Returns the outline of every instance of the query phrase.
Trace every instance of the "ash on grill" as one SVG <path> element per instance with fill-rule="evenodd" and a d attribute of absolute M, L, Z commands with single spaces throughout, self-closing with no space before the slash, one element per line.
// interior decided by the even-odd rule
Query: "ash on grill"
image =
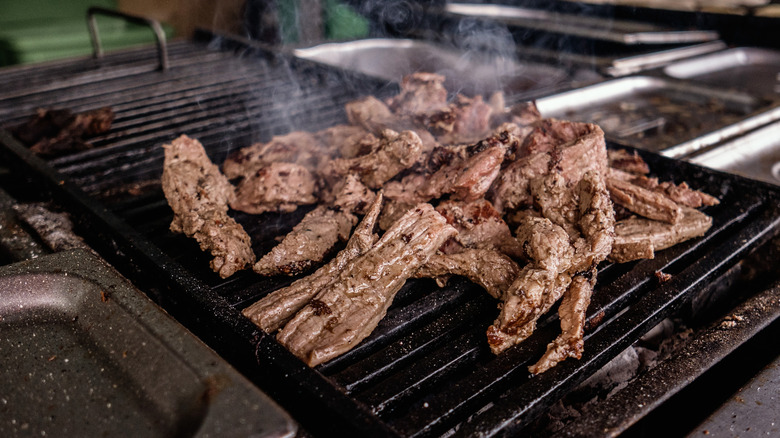
<path fill-rule="evenodd" d="M 538 322 L 558 301 L 562 332 L 530 372 L 541 373 L 568 357 L 581 357 L 585 317 L 600 263 L 608 259 L 619 262 L 654 257 L 654 252 L 707 232 L 712 219 L 693 208 L 718 203 L 717 199 L 682 184 L 662 183 L 647 177 L 647 165 L 639 158 L 618 150 L 608 157 L 602 130 L 596 125 L 541 118 L 533 104 L 524 103 L 507 110 L 497 104 L 503 99 L 457 96 L 448 103 L 443 76 L 421 72 L 404 79 L 400 94 L 384 102 L 370 96 L 346 104 L 349 123 L 313 133 L 295 132 L 229 155 L 221 175 L 198 142 L 183 136 L 167 146 L 162 187 L 176 215 L 170 229 L 195 238 L 215 257 L 211 267 L 224 278 L 255 262 L 247 233 L 227 215 L 228 207 L 253 214 L 269 211 L 290 212 L 302 205 L 320 202 L 284 240 L 252 268 L 260 275 L 298 274 L 324 261 L 370 204 L 374 213 L 363 220 L 363 232 L 330 262 L 310 276 L 270 294 L 245 310 L 244 314 L 268 333 L 280 329 L 278 340 L 312 367 L 350 349 L 372 332 L 406 278 L 432 276 L 442 283 L 451 275 L 464 275 L 501 300 L 500 315 L 487 332 L 488 343 L 496 355 L 528 338 Z M 631 214 L 616 221 L 612 201 Z M 378 241 L 373 236 L 374 220 L 385 233 Z M 182 167 L 180 155 L 198 157 Z M 484 269 L 485 261 L 496 260 L 494 269 Z M 416 223 L 414 216 L 430 217 Z M 517 227 L 514 238 L 509 225 Z"/>

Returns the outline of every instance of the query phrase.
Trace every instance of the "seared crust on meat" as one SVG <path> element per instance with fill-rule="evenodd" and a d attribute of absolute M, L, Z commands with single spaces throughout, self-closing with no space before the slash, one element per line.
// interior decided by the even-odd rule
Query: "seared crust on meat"
<path fill-rule="evenodd" d="M 183 135 L 164 146 L 165 156 L 162 179 L 162 189 L 175 215 L 169 229 L 175 233 L 182 233 L 197 240 L 202 250 L 209 251 L 214 257 L 210 264 L 212 269 L 222 277 L 226 278 L 254 262 L 255 256 L 251 248 L 251 239 L 242 227 L 227 214 L 229 204 L 235 197 L 233 189 L 226 177 L 219 172 L 219 168 L 211 162 L 201 144 L 196 140 Z"/>
<path fill-rule="evenodd" d="M 345 248 L 326 264 L 304 278 L 297 280 L 287 287 L 274 291 L 245 309 L 242 313 L 265 332 L 271 333 L 279 329 L 314 297 L 321 289 L 334 280 L 338 273 L 342 271 L 349 261 L 369 250 L 375 243 L 377 236 L 373 233 L 382 204 L 382 196 L 381 191 L 370 206 L 365 216 L 355 229 Z"/>
<path fill-rule="evenodd" d="M 413 276 L 417 278 L 434 278 L 442 287 L 453 274 L 465 277 L 476 284 L 482 287 L 494 298 L 500 298 L 513 283 L 520 271 L 519 265 L 507 256 L 497 251 L 485 249 L 465 249 L 458 253 L 452 254 L 434 254 L 428 260 Z"/>
<path fill-rule="evenodd" d="M 325 206 L 319 206 L 308 213 L 304 217 L 283 240 L 253 266 L 253 270 L 258 274 L 267 276 L 280 275 L 294 276 L 304 272 L 324 259 L 333 249 L 338 242 L 347 240 L 353 227 L 357 221 L 356 217 L 349 212 L 331 209 Z"/>
<path fill-rule="evenodd" d="M 350 261 L 331 283 L 324 287 L 309 304 L 299 311 L 284 327 L 277 336 L 278 341 L 311 367 L 327 361 L 350 349 L 371 333 L 385 314 L 398 290 L 428 259 L 444 241 L 456 232 L 430 204 L 422 204 L 408 212 L 392 226 L 368 252 Z"/>
<path fill-rule="evenodd" d="M 291 212 L 296 210 L 299 205 L 308 205 L 316 202 L 316 195 L 317 182 L 315 176 L 306 168 L 298 164 L 281 162 L 275 162 L 257 168 L 254 172 L 243 179 L 237 187 L 235 199 L 230 204 L 231 208 L 251 214 L 259 214 L 267 212 Z"/>

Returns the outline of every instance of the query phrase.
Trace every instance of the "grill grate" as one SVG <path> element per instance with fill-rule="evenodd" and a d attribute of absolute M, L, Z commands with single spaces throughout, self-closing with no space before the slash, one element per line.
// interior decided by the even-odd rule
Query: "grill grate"
<path fill-rule="evenodd" d="M 195 242 L 167 231 L 172 216 L 159 187 L 163 156 L 160 146 L 183 132 L 202 141 L 214 161 L 221 162 L 229 151 L 295 129 L 317 130 L 344 121 L 343 104 L 363 94 L 384 95 L 395 88 L 364 77 L 300 61 L 284 59 L 260 49 L 207 46 L 193 41 L 170 44 L 170 72 L 154 72 L 155 53 L 141 50 L 107 56 L 99 65 L 85 60 L 0 72 L 0 79 L 15 84 L 0 95 L 0 118 L 5 126 L 18 123 L 43 103 L 80 111 L 110 104 L 118 114 L 112 130 L 93 141 L 98 148 L 43 163 L 6 135 L 0 137 L 10 159 L 48 183 L 48 189 L 82 224 L 83 231 L 118 268 L 131 278 L 143 283 L 170 312 L 273 396 L 315 434 L 326 433 L 334 419 L 353 430 L 378 436 L 507 435 L 521 430 L 540 413 L 660 321 L 673 313 L 694 293 L 779 231 L 777 188 L 641 152 L 657 175 L 704 189 L 722 199 L 721 204 L 707 209 L 715 223 L 708 235 L 659 253 L 656 259 L 602 267 L 589 311 L 585 353 L 581 361 L 567 360 L 541 376 L 530 377 L 526 369 L 558 332 L 556 315 L 546 316 L 531 339 L 497 357 L 489 353 L 484 332 L 497 314 L 496 302 L 471 283 L 458 279 L 440 290 L 429 280 L 409 280 L 374 333 L 353 350 L 312 371 L 267 336 L 257 331 L 239 313 L 244 306 L 291 280 L 278 278 L 266 279 L 245 271 L 223 281 L 208 269 L 208 256 L 199 251 Z M 235 215 L 252 236 L 258 255 L 271 247 L 274 237 L 292 228 L 306 210 L 289 215 Z M 653 274 L 660 270 L 674 277 L 661 285 Z M 120 190 L 137 184 L 140 190 Z"/>

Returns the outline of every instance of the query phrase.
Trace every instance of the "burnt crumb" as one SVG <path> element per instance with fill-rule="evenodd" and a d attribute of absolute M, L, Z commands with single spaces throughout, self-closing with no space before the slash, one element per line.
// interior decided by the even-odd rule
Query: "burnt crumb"
<path fill-rule="evenodd" d="M 329 306 L 325 303 L 317 299 L 313 299 L 309 304 L 314 310 L 315 315 L 319 316 L 327 314 L 328 315 L 332 314 L 332 311 Z"/>
<path fill-rule="evenodd" d="M 409 243 L 411 240 L 411 235 L 409 234 L 405 234 L 401 235 L 401 238 L 404 243 Z"/>
<path fill-rule="evenodd" d="M 656 277 L 660 283 L 664 283 L 667 282 L 672 279 L 672 275 L 670 274 L 665 273 L 659 270 L 654 272 L 654 273 Z"/>
<path fill-rule="evenodd" d="M 100 295 L 101 301 L 105 303 L 106 302 L 108 302 L 110 295 L 106 291 L 102 291 L 101 289 Z"/>
<path fill-rule="evenodd" d="M 605 312 L 601 311 L 595 315 L 589 320 L 588 319 L 585 323 L 585 327 L 584 327 L 586 331 L 589 331 L 593 329 L 599 325 L 603 320 L 605 316 Z"/>

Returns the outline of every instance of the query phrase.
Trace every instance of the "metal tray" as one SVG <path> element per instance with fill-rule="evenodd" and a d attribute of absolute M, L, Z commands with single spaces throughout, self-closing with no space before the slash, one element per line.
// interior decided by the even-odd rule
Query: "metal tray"
<path fill-rule="evenodd" d="M 677 157 L 719 142 L 727 138 L 780 118 L 780 110 L 776 103 L 742 92 L 710 88 L 676 80 L 647 76 L 632 76 L 612 80 L 570 91 L 538 99 L 536 104 L 543 116 L 563 118 L 571 120 L 593 122 L 601 126 L 608 138 L 616 142 L 655 152 L 663 151 L 664 155 Z"/>
<path fill-rule="evenodd" d="M 780 51 L 760 48 L 734 48 L 726 50 L 667 65 L 663 70 L 665 74 L 673 78 L 688 79 L 700 83 L 717 85 L 718 87 L 749 91 L 764 96 L 780 96 Z"/>
<path fill-rule="evenodd" d="M 548 64 L 520 61 L 509 58 L 492 56 L 476 51 L 461 51 L 438 44 L 412 39 L 366 39 L 349 42 L 331 43 L 293 50 L 294 56 L 396 82 L 400 82 L 405 75 L 420 71 L 437 72 L 446 76 L 445 88 L 471 95 L 480 94 L 487 95 L 499 89 L 512 96 L 537 96 L 554 91 L 560 90 L 562 86 L 568 86 L 572 80 L 572 74 L 565 69 Z M 596 74 L 591 74 L 590 80 L 598 78 Z"/>
<path fill-rule="evenodd" d="M 648 23 L 548 11 L 544 10 L 511 6 L 450 3 L 445 8 L 446 12 L 464 16 L 489 18 L 512 25 L 532 29 L 630 45 L 635 44 L 672 44 L 702 42 L 716 40 L 720 37 L 717 32 L 706 30 L 683 30 L 663 27 Z"/>
<path fill-rule="evenodd" d="M 704 166 L 733 173 L 780 186 L 780 123 L 775 123 L 759 129 L 741 137 L 690 158 L 689 161 Z"/>
<path fill-rule="evenodd" d="M 0 268 L 0 358 L 0 436 L 201 436 L 294 436 L 297 427 L 284 411 L 225 362 L 95 256 L 83 250 L 50 255 Z"/>

